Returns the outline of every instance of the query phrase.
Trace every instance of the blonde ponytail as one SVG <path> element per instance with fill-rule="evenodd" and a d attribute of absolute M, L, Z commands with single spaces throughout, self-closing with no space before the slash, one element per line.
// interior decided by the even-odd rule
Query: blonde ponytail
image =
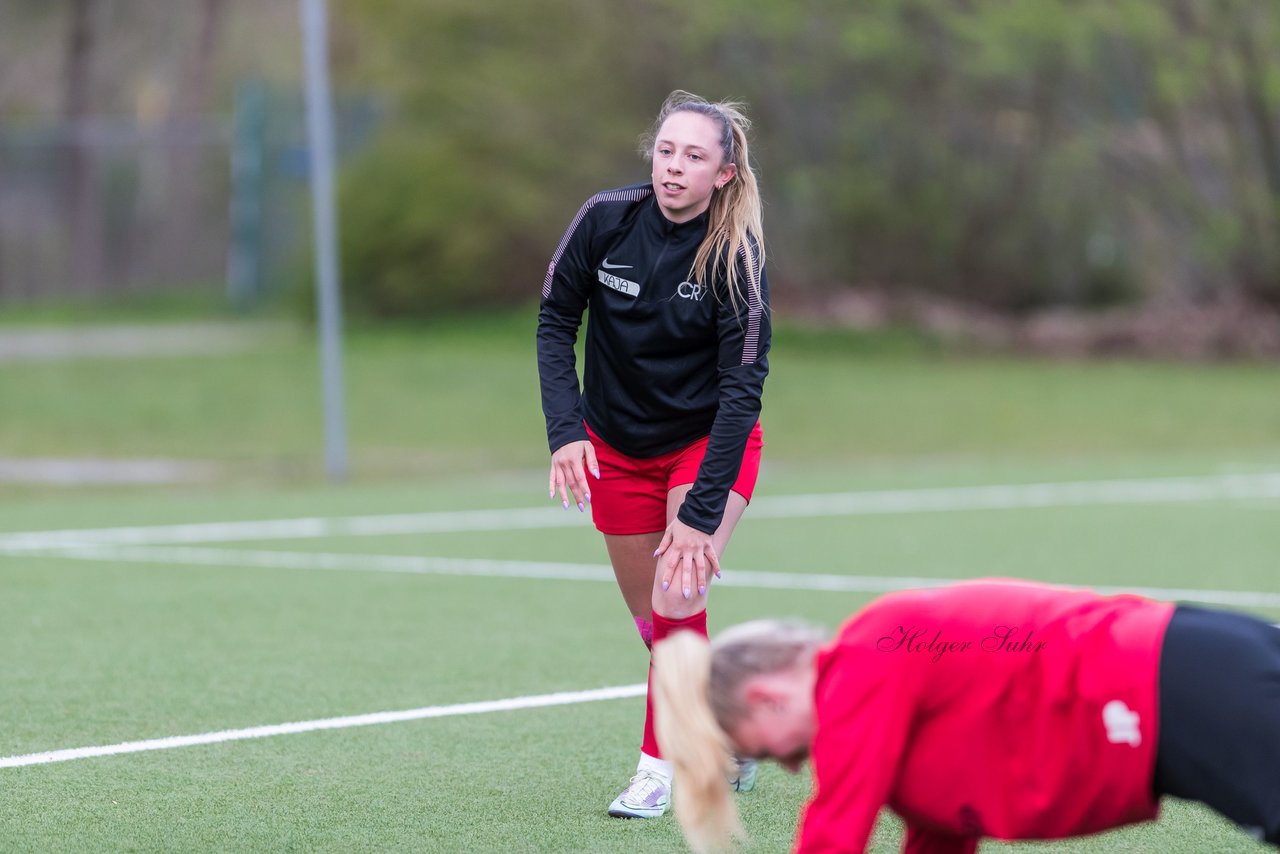
<path fill-rule="evenodd" d="M 674 764 L 674 812 L 691 849 L 698 854 L 732 849 L 735 840 L 746 838 L 726 777 L 733 747 L 727 734 L 744 722 L 750 711 L 743 699 L 743 684 L 753 676 L 783 671 L 811 660 L 825 637 L 821 630 L 796 620 L 757 620 L 725 629 L 710 644 L 690 632 L 679 632 L 654 645 L 652 690 L 656 732 L 663 754 Z"/>
<path fill-rule="evenodd" d="M 653 693 L 656 733 L 664 755 L 673 762 L 675 776 L 673 790 L 674 812 L 690 847 L 697 854 L 730 850 L 734 838 L 746 838 L 725 775 L 731 757 L 727 740 L 712 711 L 708 695 L 711 661 L 710 646 L 691 632 L 679 632 L 654 646 Z"/>

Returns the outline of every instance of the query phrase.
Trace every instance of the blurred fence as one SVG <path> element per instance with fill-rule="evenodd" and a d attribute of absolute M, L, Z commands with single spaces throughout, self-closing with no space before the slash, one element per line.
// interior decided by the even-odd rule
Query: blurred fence
<path fill-rule="evenodd" d="M 153 287 L 159 283 L 194 284 L 220 280 L 227 266 L 230 123 L 213 118 L 195 120 L 182 125 L 143 126 L 132 120 L 96 118 L 74 126 L 58 125 L 0 130 L 0 298 L 13 299 L 123 291 Z"/>
<path fill-rule="evenodd" d="M 309 241 L 305 120 L 300 95 L 250 83 L 238 87 L 233 113 L 149 124 L 130 118 L 90 118 L 75 124 L 0 125 L 0 302 L 190 289 L 225 285 L 230 300 L 247 306 L 279 286 Z M 339 110 L 344 152 L 358 145 L 377 121 L 369 103 L 355 100 Z"/>

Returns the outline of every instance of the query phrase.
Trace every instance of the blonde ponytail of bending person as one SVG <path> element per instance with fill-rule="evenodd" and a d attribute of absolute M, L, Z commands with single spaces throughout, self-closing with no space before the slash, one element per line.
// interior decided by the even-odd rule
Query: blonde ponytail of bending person
<path fill-rule="evenodd" d="M 726 777 L 730 754 L 726 736 L 717 721 L 709 701 L 711 649 L 705 640 L 690 632 L 679 632 L 654 646 L 653 693 L 656 734 L 664 755 L 672 761 L 674 769 L 673 804 L 675 815 L 690 847 L 697 854 L 730 850 L 735 838 L 746 838 Z"/>
<path fill-rule="evenodd" d="M 743 697 L 745 682 L 755 676 L 788 670 L 811 658 L 826 638 L 822 630 L 800 622 L 780 620 L 756 620 L 723 630 L 710 644 L 691 632 L 679 632 L 654 645 L 653 694 L 656 734 L 664 756 L 674 764 L 673 802 L 675 814 L 691 849 L 698 854 L 732 849 L 735 839 L 746 839 L 726 777 L 733 748 L 728 735 L 751 713 Z"/>

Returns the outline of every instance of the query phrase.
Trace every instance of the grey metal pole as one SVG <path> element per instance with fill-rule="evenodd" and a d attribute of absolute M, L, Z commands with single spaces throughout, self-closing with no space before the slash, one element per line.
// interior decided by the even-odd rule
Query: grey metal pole
<path fill-rule="evenodd" d="M 330 480 L 344 481 L 348 472 L 342 355 L 341 300 L 339 288 L 334 191 L 334 139 L 332 106 L 328 76 L 326 0 L 300 0 L 306 71 L 306 104 L 308 127 L 318 307 L 318 327 L 320 342 L 325 434 L 326 466 Z"/>

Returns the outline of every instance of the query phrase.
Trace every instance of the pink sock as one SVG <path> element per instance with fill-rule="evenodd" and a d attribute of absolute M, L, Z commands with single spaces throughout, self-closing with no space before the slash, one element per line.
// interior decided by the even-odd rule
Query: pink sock
<path fill-rule="evenodd" d="M 652 645 L 654 629 L 653 623 L 649 620 L 641 617 L 634 617 L 635 624 L 641 638 L 647 648 L 652 649 Z"/>
<path fill-rule="evenodd" d="M 704 638 L 708 637 L 706 621 L 706 611 L 704 610 L 687 618 L 681 619 L 669 619 L 656 612 L 653 613 L 652 642 L 656 643 L 678 631 L 686 630 L 695 632 Z M 652 663 L 649 678 L 649 691 L 646 698 L 646 714 L 641 752 L 656 758 L 661 758 L 654 727 L 654 718 L 652 700 Z"/>

